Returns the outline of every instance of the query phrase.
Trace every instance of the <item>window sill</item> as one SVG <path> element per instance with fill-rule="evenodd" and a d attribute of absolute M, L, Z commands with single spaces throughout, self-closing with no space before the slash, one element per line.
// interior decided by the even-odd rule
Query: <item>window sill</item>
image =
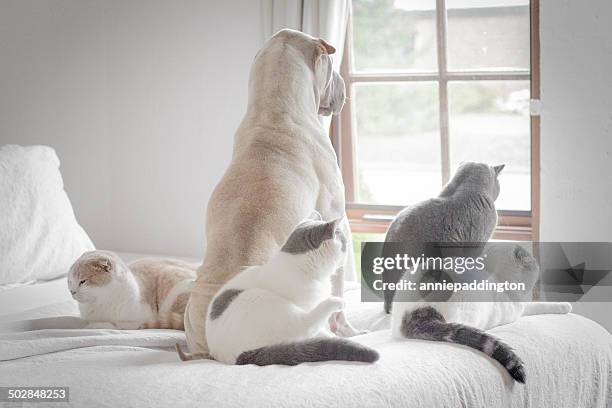
<path fill-rule="evenodd" d="M 352 232 L 385 234 L 390 224 L 399 211 L 404 207 L 369 205 L 349 203 L 346 210 Z M 499 240 L 522 241 L 528 241 L 532 240 L 533 234 L 531 215 L 527 212 L 510 212 L 500 211 L 499 216 L 498 225 L 495 230 L 492 238 Z"/>

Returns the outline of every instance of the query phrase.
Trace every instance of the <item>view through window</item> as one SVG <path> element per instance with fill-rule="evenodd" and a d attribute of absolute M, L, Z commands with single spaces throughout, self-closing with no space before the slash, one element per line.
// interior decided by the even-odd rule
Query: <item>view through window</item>
<path fill-rule="evenodd" d="M 500 179 L 502 188 L 496 208 L 528 217 L 532 208 L 531 191 L 531 129 L 529 108 L 531 83 L 530 60 L 530 0 L 353 0 L 343 71 L 350 99 L 343 113 L 341 130 L 343 142 L 341 155 L 344 175 L 348 174 L 347 201 L 367 206 L 404 206 L 436 195 L 461 162 L 472 161 L 506 165 Z"/>

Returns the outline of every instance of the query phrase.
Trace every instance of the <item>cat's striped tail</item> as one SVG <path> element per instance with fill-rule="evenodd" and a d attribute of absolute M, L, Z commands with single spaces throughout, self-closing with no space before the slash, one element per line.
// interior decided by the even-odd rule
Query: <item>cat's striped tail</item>
<path fill-rule="evenodd" d="M 411 312 L 406 312 L 402 319 L 400 331 L 406 338 L 449 342 L 467 346 L 482 352 L 499 362 L 517 382 L 525 383 L 525 372 L 522 360 L 518 356 L 510 347 L 495 337 L 480 330 L 466 325 L 454 323 L 447 323 L 442 315 L 434 308 L 426 305 Z"/>
<path fill-rule="evenodd" d="M 276 364 L 293 366 L 301 363 L 338 360 L 347 361 L 353 361 L 373 363 L 379 359 L 379 353 L 372 349 L 354 342 L 338 338 L 323 338 L 321 339 L 313 339 L 300 342 L 280 344 L 243 352 L 238 357 L 236 361 L 236 365 L 256 364 L 254 365 L 264 366 Z"/>

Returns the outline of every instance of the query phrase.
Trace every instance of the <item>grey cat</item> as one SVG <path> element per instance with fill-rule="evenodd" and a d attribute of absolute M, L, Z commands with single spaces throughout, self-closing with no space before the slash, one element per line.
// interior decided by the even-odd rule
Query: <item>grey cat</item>
<path fill-rule="evenodd" d="M 426 250 L 421 243 L 436 242 L 478 242 L 487 243 L 497 223 L 497 214 L 494 203 L 500 193 L 500 186 L 497 178 L 505 165 L 491 166 L 481 163 L 468 162 L 461 164 L 453 177 L 442 190 L 438 197 L 427 200 L 408 207 L 401 211 L 390 225 L 385 238 L 385 242 L 404 242 L 411 247 L 409 255 L 418 257 Z M 390 313 L 394 295 L 394 291 L 384 290 L 384 308 L 386 313 Z M 404 271 L 394 271 L 383 275 L 383 282 L 398 282 Z"/>
<path fill-rule="evenodd" d="M 483 243 L 474 248 L 472 256 L 480 254 L 497 224 L 497 215 L 494 203 L 501 191 L 497 178 L 504 165 L 493 167 L 479 163 L 463 163 L 437 198 L 431 199 L 407 208 L 400 213 L 387 231 L 386 242 L 404 242 L 408 247 L 408 255 L 417 257 L 426 251 L 424 244 L 432 242 Z M 450 342 L 467 346 L 483 352 L 499 362 L 517 382 L 524 383 L 526 378 L 523 361 L 508 345 L 482 330 L 487 328 L 487 321 L 497 315 L 496 303 L 442 302 L 404 302 L 393 304 L 392 329 L 394 337 Z M 510 255 L 503 253 L 508 262 L 503 262 L 518 270 L 525 254 L 512 251 Z M 394 292 L 385 291 L 385 310 L 387 314 L 391 309 Z M 397 282 L 405 271 L 383 275 L 383 280 Z M 470 323 L 480 323 L 481 328 L 468 325 Z"/>
<path fill-rule="evenodd" d="M 246 364 L 267 365 L 273 364 L 294 365 L 306 362 L 337 360 L 371 362 L 378 360 L 378 352 L 358 343 L 336 338 L 329 329 L 328 322 L 331 315 L 343 309 L 344 303 L 342 299 L 331 296 L 331 276 L 342 264 L 347 251 L 347 240 L 338 224 L 340 220 L 328 222 L 309 219 L 298 225 L 283 246 L 266 264 L 247 268 L 226 283 L 213 298 L 206 323 L 206 335 L 211 354 L 216 360 L 230 364 L 242 365 Z"/>

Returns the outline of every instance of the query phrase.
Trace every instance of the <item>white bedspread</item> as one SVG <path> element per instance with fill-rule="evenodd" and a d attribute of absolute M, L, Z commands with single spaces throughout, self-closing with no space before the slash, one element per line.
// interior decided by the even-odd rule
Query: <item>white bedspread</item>
<path fill-rule="evenodd" d="M 339 362 L 305 364 L 294 367 L 227 366 L 213 361 L 180 362 L 170 346 L 185 339 L 181 332 L 165 330 L 127 331 L 80 329 L 82 322 L 74 317 L 53 317 L 74 315 L 77 309 L 67 295 L 64 284 L 47 283 L 45 304 L 28 303 L 20 312 L 0 312 L 0 361 L 0 379 L 0 386 L 70 386 L 70 404 L 77 406 L 181 407 L 186 406 L 211 407 L 305 406 L 312 407 L 564 407 L 612 407 L 612 339 L 608 332 L 592 321 L 576 315 L 553 315 L 528 317 L 491 331 L 516 349 L 526 363 L 527 385 L 515 384 L 498 364 L 480 353 L 461 346 L 421 341 L 392 341 L 387 330 L 375 331 L 355 339 L 379 350 L 382 359 L 373 365 Z M 389 323 L 380 312 L 381 305 L 349 303 L 349 316 L 361 327 L 384 327 Z M 8 299 L 25 298 L 28 291 L 40 291 L 40 287 L 21 287 L 0 293 L 0 307 Z M 74 329 L 58 329 L 65 324 Z M 21 291 L 16 295 L 9 294 L 13 290 Z M 55 298 L 48 293 L 56 290 Z"/>

